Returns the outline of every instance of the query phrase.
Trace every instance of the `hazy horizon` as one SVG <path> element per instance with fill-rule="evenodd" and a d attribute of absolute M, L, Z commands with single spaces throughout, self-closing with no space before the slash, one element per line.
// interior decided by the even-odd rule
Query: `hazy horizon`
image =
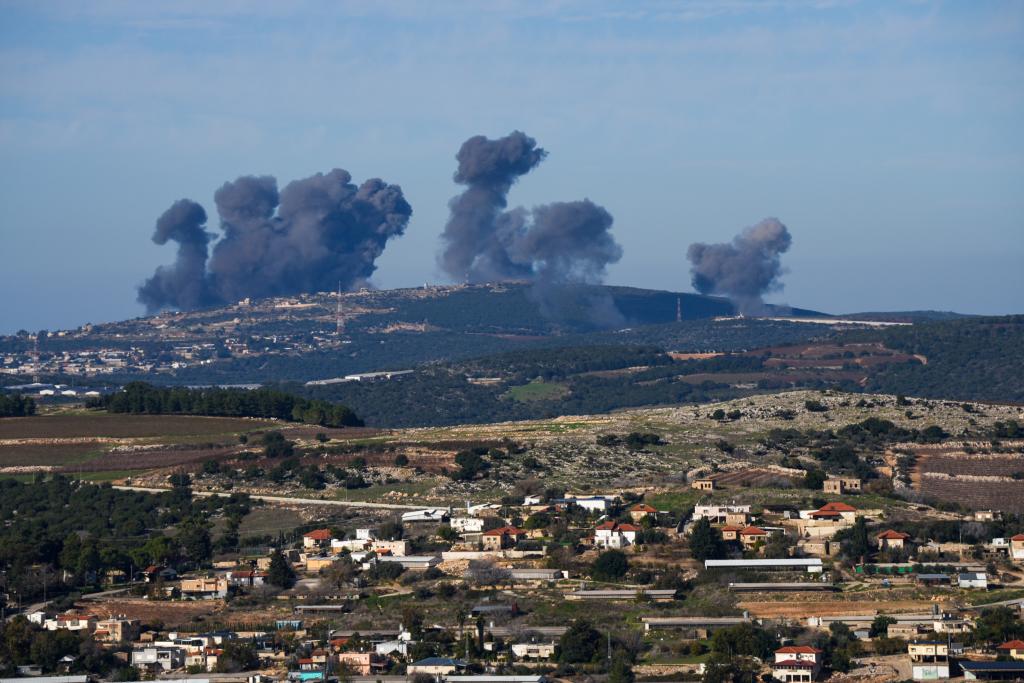
<path fill-rule="evenodd" d="M 275 175 L 281 184 L 340 167 L 358 182 L 375 176 L 400 186 L 414 211 L 404 235 L 389 241 L 370 280 L 381 289 L 447 282 L 436 265 L 450 200 L 463 189 L 452 180 L 458 148 L 470 135 L 502 136 L 521 129 L 550 153 L 547 159 L 509 191 L 509 207 L 588 199 L 609 210 L 623 258 L 609 266 L 605 284 L 692 292 L 687 249 L 692 242 L 724 242 L 768 216 L 780 218 L 792 235 L 792 247 L 782 257 L 784 288 L 766 300 L 833 313 L 928 309 L 983 314 L 1024 313 L 1024 33 L 1024 3 L 797 1 L 487 3 L 227 3 L 110 1 L 92 4 L 3 2 L 0 8 L 0 166 L 3 205 L 0 332 L 67 328 L 143 315 L 135 290 L 159 265 L 173 262 L 176 247 L 151 242 L 155 221 L 174 201 L 186 197 L 203 204 L 218 234 L 213 192 L 241 175 Z"/>

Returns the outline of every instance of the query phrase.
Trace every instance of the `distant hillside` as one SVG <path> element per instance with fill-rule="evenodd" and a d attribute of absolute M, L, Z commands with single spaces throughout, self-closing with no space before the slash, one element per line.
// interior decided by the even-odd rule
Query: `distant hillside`
<path fill-rule="evenodd" d="M 868 389 L 923 397 L 1004 402 L 1024 402 L 1024 315 L 920 323 L 912 326 L 886 329 L 877 335 L 888 347 L 924 358 L 926 363 L 887 367 L 872 375 L 867 385 Z M 863 338 L 867 333 L 855 333 L 853 338 Z"/>

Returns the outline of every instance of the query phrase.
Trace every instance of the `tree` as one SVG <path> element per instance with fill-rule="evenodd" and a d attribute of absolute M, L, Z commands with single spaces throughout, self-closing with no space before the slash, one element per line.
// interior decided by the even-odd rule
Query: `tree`
<path fill-rule="evenodd" d="M 193 518 L 181 525 L 177 539 L 185 555 L 193 562 L 200 565 L 210 560 L 212 556 L 212 543 L 207 523 L 197 518 Z"/>
<path fill-rule="evenodd" d="M 876 638 L 886 636 L 889 625 L 897 623 L 895 618 L 884 615 L 878 615 L 873 619 L 870 629 L 870 638 Z"/>
<path fill-rule="evenodd" d="M 846 556 L 852 560 L 857 561 L 862 561 L 871 551 L 871 545 L 866 522 L 865 517 L 858 517 L 854 525 L 848 532 L 846 537 L 842 542 Z"/>
<path fill-rule="evenodd" d="M 253 645 L 236 641 L 229 641 L 224 644 L 222 653 L 218 658 L 215 669 L 216 673 L 233 673 L 253 670 L 259 668 L 259 658 Z"/>
<path fill-rule="evenodd" d="M 287 589 L 294 585 L 296 578 L 296 574 L 280 550 L 275 550 L 271 556 L 271 560 L 268 570 L 267 580 L 270 584 L 278 587 Z"/>
<path fill-rule="evenodd" d="M 591 567 L 591 575 L 595 580 L 602 581 L 614 581 L 622 578 L 628 572 L 628 560 L 625 554 L 621 550 L 611 549 L 602 553 L 596 558 Z"/>
<path fill-rule="evenodd" d="M 699 561 L 710 559 L 722 559 L 725 555 L 725 548 L 720 531 L 712 527 L 708 519 L 702 518 L 694 524 L 689 541 L 689 546 L 692 556 Z"/>
<path fill-rule="evenodd" d="M 557 658 L 560 662 L 568 664 L 586 663 L 592 661 L 598 650 L 602 635 L 586 620 L 577 620 L 564 632 L 559 641 Z"/>
<path fill-rule="evenodd" d="M 631 662 L 626 652 L 620 650 L 616 654 L 613 659 L 607 678 L 607 683 L 633 683 L 635 676 L 631 666 Z"/>
<path fill-rule="evenodd" d="M 756 657 L 762 659 L 767 658 L 777 646 L 777 641 L 768 631 L 758 626 L 748 623 L 744 623 L 731 627 L 717 630 L 712 636 L 710 645 L 712 652 L 732 657 L 738 655 Z"/>

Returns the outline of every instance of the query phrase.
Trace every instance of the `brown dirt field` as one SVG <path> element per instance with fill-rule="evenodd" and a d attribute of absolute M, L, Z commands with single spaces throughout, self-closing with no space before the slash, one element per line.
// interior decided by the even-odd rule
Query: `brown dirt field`
<path fill-rule="evenodd" d="M 931 610 L 934 603 L 924 600 L 856 601 L 802 601 L 796 602 L 768 602 L 746 601 L 737 603 L 737 607 L 750 612 L 753 616 L 769 618 L 773 617 L 806 618 L 814 616 L 848 614 L 870 614 L 878 612 L 892 613 L 897 612 L 927 612 Z"/>
<path fill-rule="evenodd" d="M 92 601 L 84 600 L 76 603 L 76 607 L 82 611 L 102 616 L 125 615 L 130 618 L 140 619 L 144 624 L 151 624 L 158 621 L 169 627 L 189 623 L 199 616 L 206 616 L 225 610 L 225 604 L 219 600 L 195 601 L 156 601 L 128 598 Z"/>
<path fill-rule="evenodd" d="M 744 486 L 742 485 L 759 486 L 781 479 L 786 479 L 795 480 L 795 477 L 789 477 L 784 474 L 774 471 L 755 468 L 724 473 L 712 477 L 716 484 L 724 486 Z"/>
<path fill-rule="evenodd" d="M 146 470 L 158 468 L 197 464 L 210 460 L 222 460 L 234 454 L 234 449 L 198 449 L 196 450 L 159 450 L 119 453 L 108 453 L 84 463 L 67 465 L 61 470 L 68 472 L 89 472 L 115 470 Z"/>
<path fill-rule="evenodd" d="M 228 434 L 256 430 L 280 425 L 270 421 L 240 418 L 180 416 L 118 415 L 98 413 L 94 414 L 62 414 L 0 420 L 0 439 L 82 437 L 137 438 L 149 437 Z"/>

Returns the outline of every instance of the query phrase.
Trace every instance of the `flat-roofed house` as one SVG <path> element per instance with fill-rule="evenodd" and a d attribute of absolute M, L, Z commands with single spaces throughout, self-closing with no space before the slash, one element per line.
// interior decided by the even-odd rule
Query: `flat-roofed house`
<path fill-rule="evenodd" d="M 858 494 L 862 492 L 862 483 L 859 478 L 851 477 L 829 477 L 823 483 L 823 492 L 837 495 Z"/>

